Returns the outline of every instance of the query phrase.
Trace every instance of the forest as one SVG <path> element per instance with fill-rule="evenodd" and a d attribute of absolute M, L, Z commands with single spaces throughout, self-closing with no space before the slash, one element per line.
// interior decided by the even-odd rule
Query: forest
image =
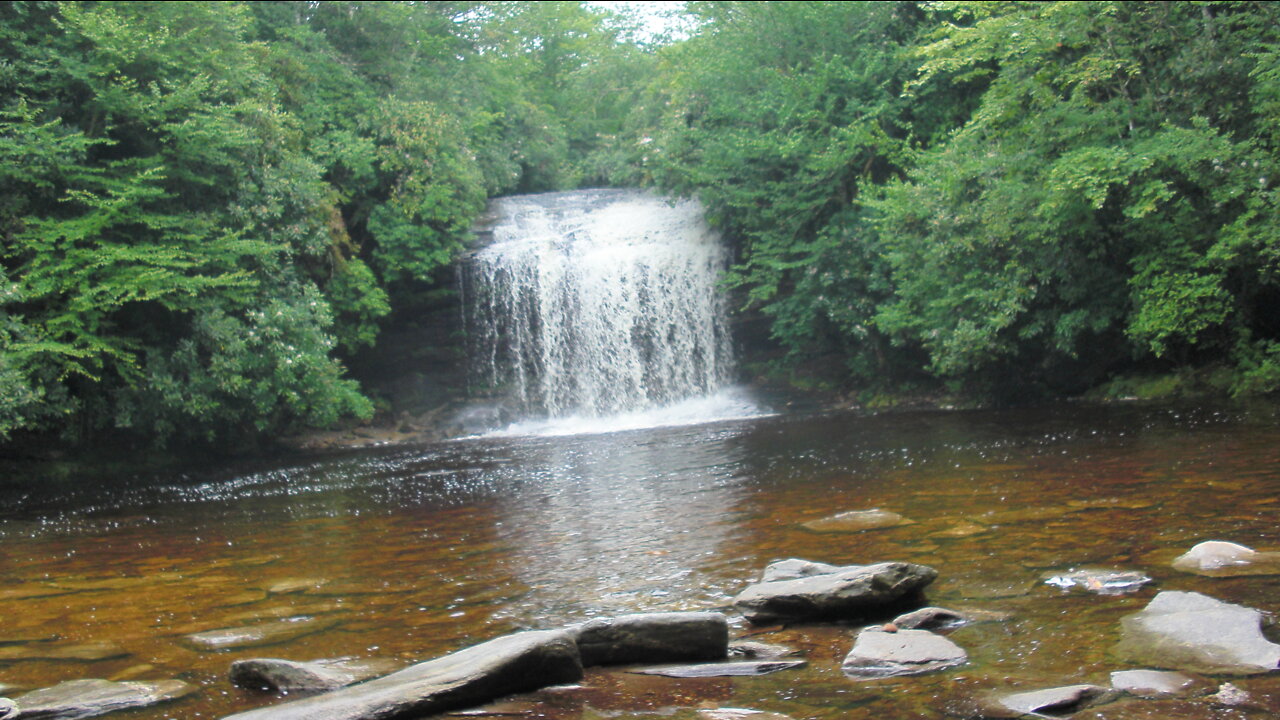
<path fill-rule="evenodd" d="M 370 419 L 380 403 L 347 368 L 358 354 L 374 352 L 393 317 L 435 302 L 488 197 L 584 187 L 640 186 L 699 199 L 734 251 L 726 279 L 737 313 L 768 329 L 757 371 L 799 386 L 821 386 L 864 398 L 917 393 L 1006 402 L 1132 391 L 1148 377 L 1238 396 L 1276 392 L 1280 378 L 1280 4 L 1252 2 L 691 2 L 671 9 L 674 32 L 654 35 L 641 14 L 600 2 L 52 2 L 0 3 L 0 439 L 12 445 L 50 436 L 67 445 L 245 447 L 284 433 Z"/>

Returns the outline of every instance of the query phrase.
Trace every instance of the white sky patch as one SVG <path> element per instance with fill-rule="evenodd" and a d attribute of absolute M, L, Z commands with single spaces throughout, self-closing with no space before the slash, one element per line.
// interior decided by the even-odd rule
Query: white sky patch
<path fill-rule="evenodd" d="M 689 36 L 698 25 L 693 18 L 685 13 L 686 2 L 679 0 L 602 0 L 587 3 L 588 6 L 594 6 L 629 15 L 637 19 L 639 23 L 634 39 L 643 44 L 665 39 L 669 41 L 681 40 Z"/>

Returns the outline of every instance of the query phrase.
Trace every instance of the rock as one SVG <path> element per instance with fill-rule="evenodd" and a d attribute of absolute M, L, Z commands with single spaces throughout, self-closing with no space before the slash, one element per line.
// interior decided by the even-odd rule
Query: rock
<path fill-rule="evenodd" d="M 15 718 L 18 712 L 16 704 L 13 700 L 6 698 L 0 698 L 0 720 L 5 720 L 11 718 Z"/>
<path fill-rule="evenodd" d="M 289 641 L 332 627 L 337 621 L 331 618 L 320 618 L 309 616 L 298 616 L 290 618 L 247 626 L 221 629 L 190 634 L 184 637 L 190 644 L 201 650 L 224 650 L 262 646 Z"/>
<path fill-rule="evenodd" d="M 1172 566 L 1176 569 L 1191 573 L 1214 577 L 1224 577 L 1280 574 L 1280 552 L 1260 552 L 1239 544 L 1222 541 L 1206 541 L 1198 544 L 1186 553 L 1174 560 Z"/>
<path fill-rule="evenodd" d="M 769 660 L 702 664 L 635 669 L 628 671 L 637 674 L 653 675 L 676 678 L 691 678 L 749 676 L 758 676 L 789 669 L 804 667 L 807 663 L 802 660 Z"/>
<path fill-rule="evenodd" d="M 817 575 L 826 575 L 848 569 L 853 569 L 861 566 L 840 566 L 794 558 L 773 562 L 765 568 L 759 582 L 771 582 L 809 577 Z"/>
<path fill-rule="evenodd" d="M 1210 696 L 1211 700 L 1216 703 L 1229 706 L 1239 706 L 1248 703 L 1250 699 L 1249 693 L 1236 686 L 1231 683 L 1224 683 L 1218 688 L 1218 692 Z"/>
<path fill-rule="evenodd" d="M 178 698 L 193 692 L 196 688 L 183 682 L 175 680 L 152 682 L 115 682 L 99 679 L 83 679 L 64 682 L 52 687 L 34 691 L 16 698 L 19 711 L 14 717 L 47 720 L 70 720 L 93 717 L 115 711 L 147 707 Z"/>
<path fill-rule="evenodd" d="M 738 641 L 729 644 L 729 656 L 750 659 L 775 659 L 798 654 L 796 650 L 787 646 L 751 641 Z"/>
<path fill-rule="evenodd" d="M 90 662 L 127 657 L 129 653 L 116 644 L 107 642 L 70 645 L 36 644 L 7 647 L 0 647 L 0 662 L 27 661 L 81 661 Z"/>
<path fill-rule="evenodd" d="M 1257 674 L 1276 670 L 1280 665 L 1280 646 L 1268 641 L 1261 632 L 1262 614 L 1255 609 L 1230 604 L 1193 592 L 1165 591 L 1160 593 L 1141 611 L 1122 618 L 1122 639 L 1115 649 L 1121 657 L 1140 663 L 1214 674 Z"/>
<path fill-rule="evenodd" d="M 231 683 L 242 688 L 276 692 L 331 690 L 390 672 L 399 665 L 393 661 L 382 659 L 364 659 L 344 658 L 302 662 L 270 658 L 256 658 L 236 661 L 231 665 L 229 676 Z"/>
<path fill-rule="evenodd" d="M 585 667 L 616 664 L 682 662 L 724 659 L 728 653 L 728 624 L 724 615 L 712 612 L 684 612 L 638 614 L 593 620 L 567 628 L 575 639 Z"/>
<path fill-rule="evenodd" d="M 1138 697 L 1154 697 L 1192 694 L 1199 687 L 1207 688 L 1204 681 L 1182 673 L 1151 670 L 1130 670 L 1111 672 L 1112 688 Z"/>
<path fill-rule="evenodd" d="M 566 630 L 524 632 L 506 636 L 375 679 L 312 697 L 235 714 L 224 720 L 371 720 L 396 717 L 419 717 L 485 703 L 498 697 L 582 679 L 583 669 L 574 634 Z"/>
<path fill-rule="evenodd" d="M 876 508 L 876 509 L 843 512 L 836 515 L 821 519 L 802 523 L 803 527 L 815 532 L 856 532 L 912 524 L 914 522 L 896 513 Z"/>
<path fill-rule="evenodd" d="M 1115 691 L 1095 685 L 1081 684 L 999 696 L 995 702 L 999 709 L 1007 711 L 1015 716 L 1028 714 L 1061 716 L 1114 700 L 1119 695 Z"/>
<path fill-rule="evenodd" d="M 752 584 L 733 600 L 751 622 L 761 624 L 769 622 L 829 618 L 855 619 L 885 611 L 906 600 L 912 599 L 938 576 L 936 570 L 926 566 L 902 562 L 886 562 L 828 574 L 789 580 Z"/>
<path fill-rule="evenodd" d="M 327 580 L 323 578 L 284 578 L 273 583 L 265 589 L 267 592 L 273 594 L 288 594 L 305 592 L 318 589 L 326 584 Z"/>
<path fill-rule="evenodd" d="M 788 716 L 776 713 L 751 709 L 729 708 L 704 708 L 697 711 L 698 716 L 703 720 L 793 720 Z"/>
<path fill-rule="evenodd" d="M 943 608 L 931 606 L 900 615 L 892 620 L 892 624 L 901 629 L 910 629 L 931 630 L 951 628 L 966 624 L 971 621 L 968 616 L 959 612 Z"/>
<path fill-rule="evenodd" d="M 1044 579 L 1045 583 L 1066 590 L 1078 590 L 1103 595 L 1118 595 L 1136 592 L 1149 583 L 1153 582 L 1152 578 L 1140 572 L 1097 569 L 1082 569 L 1069 572 L 1049 574 Z"/>
<path fill-rule="evenodd" d="M 967 652 L 948 639 L 925 630 L 899 630 L 890 632 L 878 627 L 871 627 L 860 632 L 853 648 L 843 662 L 842 669 L 846 674 L 857 677 L 886 677 L 921 674 L 959 665 L 967 662 Z"/>
<path fill-rule="evenodd" d="M 930 534 L 929 537 L 938 538 L 965 538 L 991 531 L 989 527 L 965 520 L 957 523 L 948 528 Z"/>

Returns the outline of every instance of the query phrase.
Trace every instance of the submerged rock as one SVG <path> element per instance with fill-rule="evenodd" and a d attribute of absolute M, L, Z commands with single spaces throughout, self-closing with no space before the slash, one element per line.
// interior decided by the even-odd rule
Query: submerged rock
<path fill-rule="evenodd" d="M 318 690 L 332 690 L 363 680 L 390 672 L 399 665 L 393 661 L 384 659 L 365 659 L 343 658 L 302 662 L 271 658 L 256 658 L 236 661 L 231 665 L 229 677 L 232 684 L 243 688 L 279 692 Z"/>
<path fill-rule="evenodd" d="M 857 677 L 887 677 L 927 673 L 963 664 L 967 661 L 967 653 L 949 639 L 925 630 L 899 630 L 891 632 L 878 627 L 871 627 L 860 632 L 853 648 L 841 666 L 846 674 Z"/>
<path fill-rule="evenodd" d="M 930 606 L 900 615 L 892 620 L 891 624 L 901 629 L 936 630 L 956 627 L 966 624 L 972 620 L 966 614 L 943 608 Z"/>
<path fill-rule="evenodd" d="M 332 618 L 322 618 L 310 616 L 298 616 L 281 620 L 240 627 L 213 630 L 187 635 L 186 640 L 198 649 L 209 650 L 226 650 L 261 646 L 293 640 L 334 626 L 337 621 Z"/>
<path fill-rule="evenodd" d="M 1224 577 L 1280 574 L 1280 552 L 1260 552 L 1239 544 L 1222 541 L 1206 541 L 1198 544 L 1172 562 L 1174 568 L 1185 572 L 1214 577 Z"/>
<path fill-rule="evenodd" d="M 855 569 L 862 566 L 840 566 L 794 558 L 773 562 L 765 568 L 759 582 L 772 582 L 784 580 L 789 580 L 820 575 L 827 575 L 849 569 Z"/>
<path fill-rule="evenodd" d="M 1081 684 L 1005 695 L 995 698 L 992 709 L 997 711 L 989 714 L 999 717 L 1016 717 L 1020 715 L 1067 715 L 1086 708 L 1113 701 L 1119 695 L 1115 691 L 1095 685 Z"/>
<path fill-rule="evenodd" d="M 301 700 L 279 704 L 228 716 L 225 720 L 372 720 L 397 717 L 419 717 L 484 703 L 497 697 L 581 679 L 583 670 L 574 636 L 570 631 L 527 631 L 506 636 L 372 680 Z"/>
<path fill-rule="evenodd" d="M 803 667 L 808 664 L 802 660 L 767 660 L 763 661 L 746 661 L 646 668 L 635 669 L 628 671 L 637 674 L 653 675 L 676 678 L 697 678 L 714 677 L 757 676 L 769 674 L 779 671 Z"/>
<path fill-rule="evenodd" d="M 38 643 L 8 647 L 0 647 L 0 661 L 6 662 L 17 661 L 77 661 L 92 662 L 126 657 L 130 654 L 121 647 L 110 642 L 65 645 Z"/>
<path fill-rule="evenodd" d="M 1103 595 L 1118 595 L 1136 592 L 1149 583 L 1153 582 L 1152 578 L 1138 571 L 1125 571 L 1098 569 L 1081 569 L 1069 572 L 1048 574 L 1044 579 L 1044 583 L 1066 590 L 1076 590 Z"/>
<path fill-rule="evenodd" d="M 843 512 L 829 517 L 803 523 L 802 526 L 814 532 L 854 532 L 913 524 L 914 522 L 894 512 L 876 508 L 874 509 Z"/>
<path fill-rule="evenodd" d="M 1140 663 L 1207 673 L 1256 674 L 1280 669 L 1280 646 L 1267 640 L 1261 632 L 1262 614 L 1254 609 L 1226 603 L 1194 592 L 1165 591 L 1158 594 L 1143 610 L 1122 619 L 1122 638 L 1116 649 L 1121 657 Z"/>
<path fill-rule="evenodd" d="M 1178 672 L 1173 672 L 1142 669 L 1112 672 L 1110 676 L 1113 689 L 1141 697 L 1155 697 L 1193 694 L 1198 690 L 1207 691 L 1208 687 L 1206 681 Z"/>
<path fill-rule="evenodd" d="M 902 562 L 885 562 L 828 574 L 789 580 L 753 584 L 741 592 L 733 601 L 752 623 L 833 618 L 856 619 L 886 611 L 905 600 L 912 599 L 938 576 L 936 570 L 926 566 Z"/>
<path fill-rule="evenodd" d="M 729 644 L 729 656 L 750 659 L 776 659 L 799 654 L 796 650 L 787 646 L 751 641 L 738 641 Z"/>
<path fill-rule="evenodd" d="M 592 620 L 567 629 L 575 639 L 584 666 L 642 663 L 683 662 L 724 659 L 728 653 L 728 622 L 723 614 L 711 612 L 676 612 L 639 614 Z"/>
<path fill-rule="evenodd" d="M 703 720 L 793 720 L 788 716 L 776 713 L 751 709 L 735 708 L 708 708 L 698 710 L 698 716 Z"/>
<path fill-rule="evenodd" d="M 84 679 L 64 682 L 49 688 L 34 691 L 16 698 L 18 711 L 14 718 L 36 718 L 52 720 L 73 720 L 93 717 L 116 711 L 147 707 L 182 697 L 194 691 L 194 687 L 178 680 L 151 682 L 115 682 L 99 679 Z"/>

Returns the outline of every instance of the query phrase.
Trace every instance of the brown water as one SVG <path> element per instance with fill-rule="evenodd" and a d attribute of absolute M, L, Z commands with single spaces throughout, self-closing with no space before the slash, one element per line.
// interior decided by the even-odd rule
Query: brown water
<path fill-rule="evenodd" d="M 593 670 L 581 688 L 521 696 L 521 707 L 535 715 L 575 720 L 723 705 L 781 712 L 796 718 L 936 718 L 962 698 L 994 688 L 1106 681 L 1108 672 L 1127 667 L 1109 655 L 1120 617 L 1143 606 L 1158 588 L 1192 590 L 1270 611 L 1280 610 L 1280 577 L 1202 578 L 1173 571 L 1168 561 L 1202 539 L 1226 539 L 1262 549 L 1280 548 L 1280 407 L 1221 408 L 1126 406 L 1055 406 L 1036 410 L 788 417 L 587 437 L 473 440 L 157 478 L 5 478 L 0 486 L 0 684 L 33 689 L 76 678 L 186 679 L 202 689 L 185 699 L 128 718 L 212 718 L 277 700 L 231 687 L 224 677 L 231 660 L 244 657 L 390 656 L 408 664 L 519 629 L 553 627 L 586 618 L 638 611 L 721 608 L 771 560 L 794 556 L 841 564 L 904 559 L 938 567 L 941 579 L 928 591 L 932 604 L 1007 612 L 1009 620 L 971 625 L 950 635 L 971 654 L 968 666 L 931 675 L 868 682 L 846 678 L 838 668 L 857 628 L 837 625 L 796 626 L 755 636 L 803 650 L 809 667 L 756 678 L 677 680 Z M 218 652 L 199 650 L 182 639 L 188 633 L 269 621 L 281 617 L 314 618 L 315 632 L 272 646 Z M 1072 594 L 1041 583 L 1043 573 L 1083 566 L 1144 570 L 1158 585 L 1123 598 Z M 915 524 L 858 533 L 818 534 L 800 524 L 841 511 L 879 507 L 902 513 Z M 1233 681 L 1254 694 L 1255 710 L 1192 706 L 1185 717 L 1267 717 L 1280 712 L 1280 679 L 1267 677 Z M 118 656 L 100 660 L 2 659 L 109 642 Z M 1169 717 L 1132 707 L 1098 717 Z M 735 635 L 756 632 L 738 620 Z"/>

